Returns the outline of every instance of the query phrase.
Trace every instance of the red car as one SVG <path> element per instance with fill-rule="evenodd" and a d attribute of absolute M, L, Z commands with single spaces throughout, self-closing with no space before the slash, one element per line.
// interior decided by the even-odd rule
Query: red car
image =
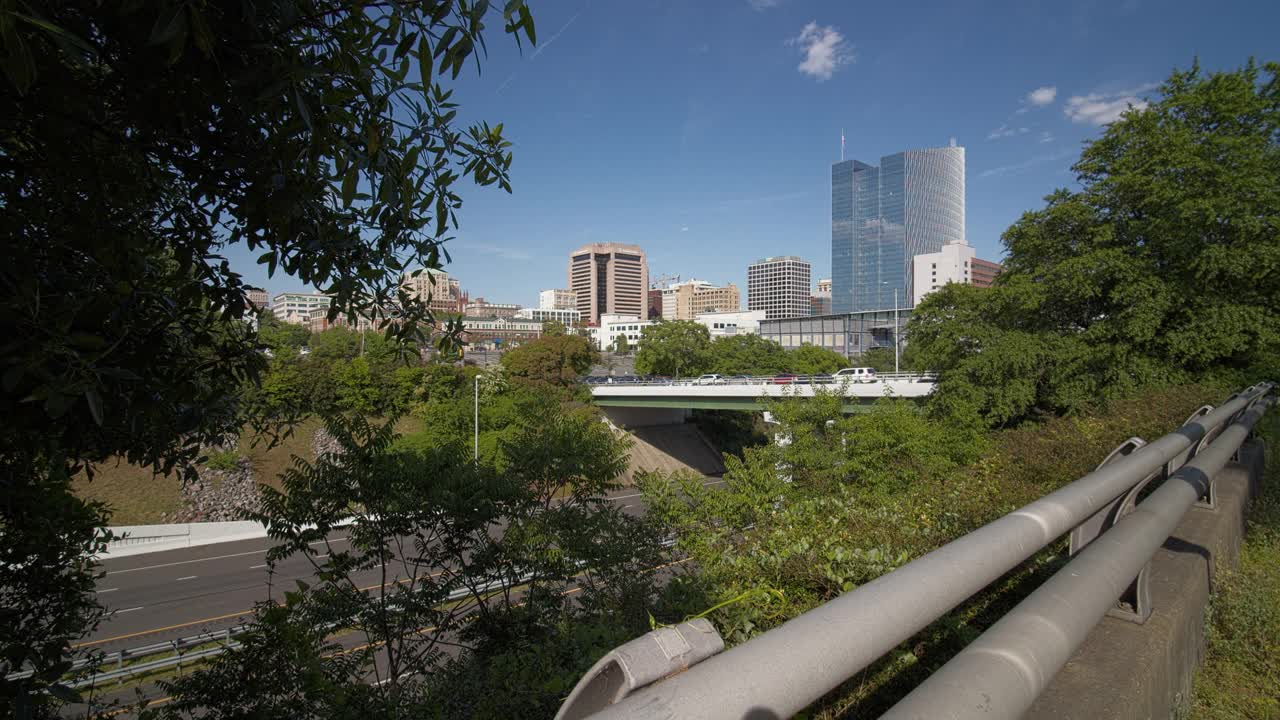
<path fill-rule="evenodd" d="M 774 377 L 772 381 L 773 384 L 778 384 L 782 385 L 789 384 L 793 384 L 797 382 L 798 376 L 792 373 L 784 373 Z"/>

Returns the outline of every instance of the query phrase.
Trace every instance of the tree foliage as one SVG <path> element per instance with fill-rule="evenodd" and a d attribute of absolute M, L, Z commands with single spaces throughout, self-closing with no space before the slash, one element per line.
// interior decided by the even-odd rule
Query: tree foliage
<path fill-rule="evenodd" d="M 574 382 L 581 375 L 588 371 L 598 356 L 586 338 L 573 335 L 559 335 L 540 338 L 522 345 L 504 354 L 501 361 L 504 368 L 513 376 L 566 385 Z"/>
<path fill-rule="evenodd" d="M 704 373 L 711 365 L 711 345 L 709 329 L 695 321 L 681 320 L 656 322 L 643 328 L 640 347 L 636 354 L 635 363 L 635 372 L 646 375 L 688 376 Z"/>
<path fill-rule="evenodd" d="M 252 326 L 244 283 L 221 254 L 230 245 L 245 245 L 271 273 L 284 272 L 333 296 L 331 316 L 397 318 L 396 336 L 411 340 L 431 314 L 400 291 L 400 273 L 413 264 L 438 268 L 461 201 L 461 180 L 508 189 L 511 155 L 500 124 L 460 127 L 448 84 L 483 48 L 490 3 L 455 0 L 365 6 L 315 0 L 272 0 L 260 3 L 196 3 L 156 0 L 143 3 L 44 3 L 0 6 L 0 45 L 4 55 L 0 123 L 0 329 L 7 341 L 0 353 L 0 406 L 11 423 L 0 444 L 4 467 L 0 528 L 4 547 L 57 546 L 32 555 L 30 575 L 4 577 L 5 591 L 37 603 L 7 624 L 0 649 L 9 670 L 28 665 L 37 670 L 36 683 L 0 682 L 0 704 L 39 686 L 55 668 L 52 646 L 66 648 L 82 628 L 54 619 L 71 617 L 63 590 L 85 584 L 77 563 L 36 566 L 92 548 L 94 526 L 107 524 L 102 507 L 72 501 L 65 480 L 82 467 L 117 455 L 137 465 L 188 470 L 202 447 L 241 427 L 240 389 L 256 382 L 267 364 Z M 534 25 L 522 0 L 510 0 L 500 18 L 507 33 L 534 41 Z M 63 529 L 57 538 L 30 534 L 41 520 Z"/>
<path fill-rule="evenodd" d="M 616 338 L 614 345 L 614 352 L 617 354 L 625 354 L 630 352 L 630 343 L 625 334 L 619 334 Z"/>
<path fill-rule="evenodd" d="M 810 375 L 831 374 L 848 365 L 848 360 L 842 355 L 826 348 L 809 344 L 803 344 L 790 352 L 788 359 L 791 370 L 797 374 Z"/>
<path fill-rule="evenodd" d="M 1002 237 L 1008 252 L 1003 273 L 992 290 L 948 286 L 930 295 L 914 312 L 908 329 L 913 357 L 924 367 L 941 373 L 936 404 L 952 412 L 977 412 L 996 425 L 1013 422 L 1044 412 L 1077 412 L 1100 400 L 1127 395 L 1142 386 L 1210 372 L 1244 372 L 1273 366 L 1280 351 L 1280 152 L 1280 64 L 1259 68 L 1252 63 L 1234 72 L 1203 74 L 1198 67 L 1173 73 L 1160 88 L 1161 97 L 1146 108 L 1131 110 L 1086 147 L 1074 168 L 1083 187 L 1077 193 L 1061 189 L 1048 197 L 1045 208 L 1025 213 Z"/>
<path fill-rule="evenodd" d="M 709 353 L 712 359 L 710 371 L 725 375 L 745 375 L 756 376 L 777 374 L 790 369 L 789 354 L 777 343 L 754 334 L 738 334 L 719 337 L 711 342 Z"/>

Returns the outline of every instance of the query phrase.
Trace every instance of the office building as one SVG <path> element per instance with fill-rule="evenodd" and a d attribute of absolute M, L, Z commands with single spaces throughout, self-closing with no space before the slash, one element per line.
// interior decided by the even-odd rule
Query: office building
<path fill-rule="evenodd" d="M 539 321 L 494 317 L 481 318 L 463 317 L 461 321 L 463 327 L 462 338 L 470 347 L 493 349 L 517 346 L 521 343 L 540 338 L 543 324 Z"/>
<path fill-rule="evenodd" d="M 550 289 L 540 291 L 538 308 L 545 310 L 556 310 L 573 308 L 577 308 L 576 295 L 575 291 L 564 289 Z"/>
<path fill-rule="evenodd" d="M 479 297 L 464 306 L 464 316 L 478 318 L 490 318 L 499 317 L 509 319 L 515 317 L 520 308 L 519 304 L 499 303 L 493 303 L 486 301 L 483 297 Z"/>
<path fill-rule="evenodd" d="M 766 318 L 771 319 L 808 316 L 810 311 L 811 268 L 808 262 L 794 256 L 767 257 L 748 266 L 748 310 L 765 310 Z"/>
<path fill-rule="evenodd" d="M 900 329 L 906 326 L 911 314 L 910 309 L 903 309 L 896 314 L 891 310 L 874 311 L 761 321 L 757 332 L 760 336 L 777 342 L 787 349 L 792 350 L 807 344 L 826 348 L 852 359 L 871 349 L 880 347 L 892 349 L 894 345 L 895 325 Z"/>
<path fill-rule="evenodd" d="M 661 317 L 666 320 L 693 320 L 697 315 L 707 312 L 727 312 L 739 310 L 740 304 L 740 293 L 736 286 L 731 283 L 725 286 L 718 286 L 702 280 L 691 279 L 687 281 L 671 284 L 661 290 L 662 303 L 661 308 Z"/>
<path fill-rule="evenodd" d="M 902 305 L 914 297 L 913 257 L 939 251 L 948 243 L 965 240 L 965 149 L 954 144 L 948 147 L 913 150 L 881 157 L 879 167 L 853 159 L 832 164 L 832 311 L 838 314 L 891 308 L 895 290 Z"/>
<path fill-rule="evenodd" d="M 629 348 L 633 351 L 637 350 L 641 342 L 641 337 L 644 329 L 658 321 L 652 321 L 633 315 L 609 314 L 601 314 L 598 324 L 589 328 L 591 339 L 598 350 L 607 351 L 615 347 L 616 339 L 621 335 L 627 337 Z"/>
<path fill-rule="evenodd" d="M 995 276 L 1002 269 L 999 264 L 977 258 L 974 249 L 962 240 L 946 244 L 937 252 L 918 255 L 913 260 L 913 290 L 912 305 L 919 304 L 926 295 L 948 283 L 971 284 L 982 287 L 990 287 Z"/>
<path fill-rule="evenodd" d="M 462 314 L 468 301 L 468 295 L 461 290 L 459 281 L 444 271 L 435 269 L 425 269 L 419 272 L 406 272 L 402 279 L 402 286 L 410 296 L 425 304 L 430 311 L 435 314 L 458 315 Z"/>
<path fill-rule="evenodd" d="M 663 298 L 663 289 L 652 288 L 647 291 L 648 301 L 647 318 L 653 320 L 662 318 Z"/>
<path fill-rule="evenodd" d="M 820 279 L 817 284 L 817 289 L 810 299 L 811 309 L 811 315 L 822 315 L 831 314 L 831 279 Z"/>
<path fill-rule="evenodd" d="M 312 310 L 318 308 L 326 309 L 330 306 L 332 297 L 318 293 L 279 293 L 272 298 L 271 309 L 274 316 L 280 321 L 295 324 L 307 324 L 310 320 Z"/>
<path fill-rule="evenodd" d="M 317 306 L 310 311 L 305 321 L 299 324 L 305 324 L 308 330 L 314 334 L 323 332 L 332 328 L 340 327 L 362 332 L 379 329 L 371 319 L 363 315 L 358 315 L 355 323 L 350 322 L 346 315 L 339 315 L 330 320 L 328 316 L 329 308 L 325 306 Z"/>
<path fill-rule="evenodd" d="M 575 308 L 560 309 L 556 308 L 522 308 L 515 314 L 514 319 L 530 320 L 539 322 L 554 321 L 560 322 L 567 327 L 571 327 L 579 325 L 581 321 L 581 313 Z"/>
<path fill-rule="evenodd" d="M 246 285 L 244 288 L 245 299 L 253 306 L 254 311 L 260 312 L 269 308 L 269 297 L 267 291 L 261 288 Z"/>
<path fill-rule="evenodd" d="M 765 320 L 765 312 L 761 310 L 740 311 L 727 312 L 708 312 L 697 315 L 695 321 L 707 327 L 712 338 L 748 334 L 755 334 L 758 330 L 761 321 Z"/>
<path fill-rule="evenodd" d="M 568 276 L 570 288 L 576 295 L 577 308 L 581 313 L 583 321 L 591 325 L 597 324 L 603 314 L 611 314 L 644 317 L 648 315 L 648 266 L 644 251 L 637 246 L 614 243 L 593 243 L 574 250 L 570 255 Z"/>
<path fill-rule="evenodd" d="M 991 287 L 995 279 L 1003 270 L 1003 266 L 999 263 L 994 262 L 974 257 L 971 262 L 971 283 L 978 287 Z"/>

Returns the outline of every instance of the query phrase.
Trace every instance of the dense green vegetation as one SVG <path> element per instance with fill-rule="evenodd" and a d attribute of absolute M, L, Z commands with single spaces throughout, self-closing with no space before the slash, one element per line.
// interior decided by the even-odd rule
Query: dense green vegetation
<path fill-rule="evenodd" d="M 1083 187 L 1078 191 L 1059 190 L 1047 198 L 1047 207 L 1027 213 L 1004 233 L 1005 269 L 992 290 L 951 284 L 930 295 L 914 310 L 906 332 L 917 363 L 942 375 L 935 406 L 948 412 L 981 416 L 993 425 L 1007 425 L 1044 413 L 1080 412 L 1102 399 L 1128 396 L 1144 387 L 1226 372 L 1243 379 L 1274 372 L 1280 360 L 1280 96 L 1280 64 L 1267 64 L 1264 71 L 1251 63 L 1240 71 L 1203 75 L 1197 68 L 1173 73 L 1160 89 L 1163 97 L 1144 110 L 1130 112 L 1087 145 L 1074 168 Z"/>
<path fill-rule="evenodd" d="M 878 361 L 883 365 L 882 350 L 871 351 L 865 358 L 856 358 L 852 361 L 833 351 L 806 344 L 789 352 L 774 341 L 752 334 L 745 334 L 719 337 L 712 340 L 707 327 L 695 321 L 661 321 L 643 329 L 641 347 L 636 354 L 636 372 L 641 374 L 686 377 L 709 373 L 732 375 L 762 376 L 788 372 L 804 375 L 830 374 L 844 367 L 868 365 Z M 892 370 L 892 350 L 890 350 L 888 370 Z"/>
<path fill-rule="evenodd" d="M 270 421 L 242 403 L 241 387 L 257 383 L 266 367 L 242 279 L 221 253 L 236 244 L 254 251 L 260 264 L 334 296 L 330 317 L 363 315 L 385 323 L 399 342 L 416 344 L 434 318 L 423 303 L 401 292 L 401 273 L 414 267 L 437 268 L 448 259 L 442 245 L 456 226 L 463 182 L 509 189 L 511 154 L 500 125 L 460 123 L 450 81 L 483 53 L 485 30 L 495 24 L 517 40 L 535 41 L 533 21 L 522 0 L 508 0 L 500 11 L 487 2 L 448 0 L 363 6 L 320 0 L 213 3 L 155 0 L 141 3 L 5 3 L 0 9 L 0 51 L 5 56 L 0 91 L 0 254 L 0 407 L 8 423 L 0 437 L 0 579 L 6 621 L 0 624 L 0 705 L 40 717 L 72 693 L 54 684 L 70 666 L 69 646 L 98 621 L 91 556 L 101 549 L 108 509 L 73 493 L 72 480 L 92 465 L 122 458 L 136 465 L 191 477 L 201 449 L 253 422 L 265 428 Z M 356 392 L 342 396 L 351 407 L 367 407 L 371 394 Z M 31 679 L 10 682 L 10 671 L 34 669 Z M 358 365 L 347 376 L 356 387 L 365 381 Z M 455 322 L 443 338 L 457 337 Z"/>
<path fill-rule="evenodd" d="M 1260 425 L 1259 433 L 1267 442 L 1266 474 L 1247 516 L 1247 536 L 1240 550 L 1239 566 L 1233 571 L 1222 569 L 1216 580 L 1207 629 L 1207 649 L 1203 665 L 1195 680 L 1190 717 L 1205 720 L 1233 720 L 1237 718 L 1272 718 L 1280 716 L 1280 551 L 1280 418 L 1273 414 Z"/>

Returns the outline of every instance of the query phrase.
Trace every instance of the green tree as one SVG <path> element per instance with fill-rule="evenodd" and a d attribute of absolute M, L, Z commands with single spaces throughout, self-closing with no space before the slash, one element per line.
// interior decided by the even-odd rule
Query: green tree
<path fill-rule="evenodd" d="M 875 347 L 848 361 L 850 366 L 859 367 L 871 367 L 879 373 L 893 372 L 895 368 L 895 356 L 893 347 Z M 908 370 L 908 365 L 904 362 L 905 356 L 899 359 L 899 369 Z"/>
<path fill-rule="evenodd" d="M 567 334 L 567 329 L 564 323 L 556 320 L 545 320 L 542 325 L 542 337 L 562 336 Z"/>
<path fill-rule="evenodd" d="M 1128 395 L 1144 385 L 1220 371 L 1263 372 L 1280 352 L 1280 211 L 1280 65 L 1270 63 L 1262 71 L 1252 63 L 1239 70 L 1205 75 L 1197 68 L 1174 72 L 1160 88 L 1161 97 L 1142 109 L 1132 109 L 1086 146 L 1075 168 L 1082 190 L 1053 192 L 1043 209 L 1026 213 L 1002 236 L 1008 253 L 997 287 L 988 292 L 946 288 L 930 296 L 914 312 L 908 327 L 913 356 L 941 375 L 935 406 L 958 411 L 978 411 L 994 424 L 1015 422 L 1041 412 L 1077 412 L 1100 400 Z"/>
<path fill-rule="evenodd" d="M 338 361 L 333 365 L 332 376 L 335 388 L 335 404 L 338 409 L 365 414 L 372 414 L 381 410 L 383 406 L 383 398 L 367 358 L 361 356 L 345 361 Z"/>
<path fill-rule="evenodd" d="M 773 375 L 789 369 L 788 354 L 780 344 L 755 334 L 740 334 L 716 338 L 710 343 L 711 371 L 725 375 Z"/>
<path fill-rule="evenodd" d="M 830 374 L 849 365 L 849 360 L 840 354 L 828 349 L 806 343 L 788 353 L 788 363 L 791 371 L 803 375 L 811 375 Z"/>
<path fill-rule="evenodd" d="M 509 189 L 510 151 L 499 124 L 461 128 L 448 85 L 483 46 L 490 3 L 456 0 L 358 6 L 313 0 L 279 0 L 251 4 L 157 1 L 146 3 L 6 3 L 0 10 L 5 77 L 0 87 L 0 238 L 0 331 L 7 340 L 0 354 L 0 403 L 12 429 L 2 435 L 0 579 L 14 621 L 0 624 L 0 653 L 9 668 L 32 666 L 34 679 L 14 682 L 0 678 L 0 705 L 31 697 L 37 714 L 50 710 L 51 696 L 35 693 L 61 674 L 68 645 L 92 622 L 73 592 L 90 587 L 86 563 L 71 560 L 97 548 L 96 527 L 108 524 L 103 507 L 74 500 L 68 481 L 79 469 L 117 456 L 139 465 L 190 472 L 202 446 L 217 441 L 243 424 L 240 388 L 257 380 L 267 362 L 251 329 L 243 281 L 222 256 L 228 246 L 241 245 L 256 253 L 271 275 L 282 271 L 333 296 L 332 317 L 397 313 L 397 337 L 412 341 L 431 313 L 400 292 L 400 273 L 411 264 L 440 267 L 442 243 L 455 225 L 462 180 Z M 505 32 L 534 41 L 533 23 L 523 2 L 513 0 L 501 12 Z"/>
<path fill-rule="evenodd" d="M 263 311 L 258 313 L 257 317 L 259 325 L 258 337 L 260 342 L 277 354 L 295 353 L 302 348 L 307 346 L 311 333 L 304 325 L 283 322 L 278 319 L 269 311 Z"/>
<path fill-rule="evenodd" d="M 636 372 L 647 375 L 689 376 L 706 372 L 712 365 L 710 333 L 705 326 L 694 321 L 676 320 L 672 321 L 661 321 L 645 327 L 642 331 L 640 347 L 636 354 L 635 363 Z"/>
<path fill-rule="evenodd" d="M 625 354 L 630 352 L 630 343 L 625 334 L 620 334 L 616 337 L 614 350 L 616 354 Z"/>
<path fill-rule="evenodd" d="M 596 360 L 598 354 L 592 349 L 589 340 L 578 336 L 563 335 L 538 338 L 504 354 L 501 361 L 502 365 L 513 376 L 565 385 L 575 382 L 579 376 L 587 372 Z"/>
<path fill-rule="evenodd" d="M 315 359 L 328 361 L 353 358 L 360 355 L 361 339 L 361 334 L 346 327 L 340 326 L 335 326 L 311 336 L 309 345 L 311 356 Z"/>

